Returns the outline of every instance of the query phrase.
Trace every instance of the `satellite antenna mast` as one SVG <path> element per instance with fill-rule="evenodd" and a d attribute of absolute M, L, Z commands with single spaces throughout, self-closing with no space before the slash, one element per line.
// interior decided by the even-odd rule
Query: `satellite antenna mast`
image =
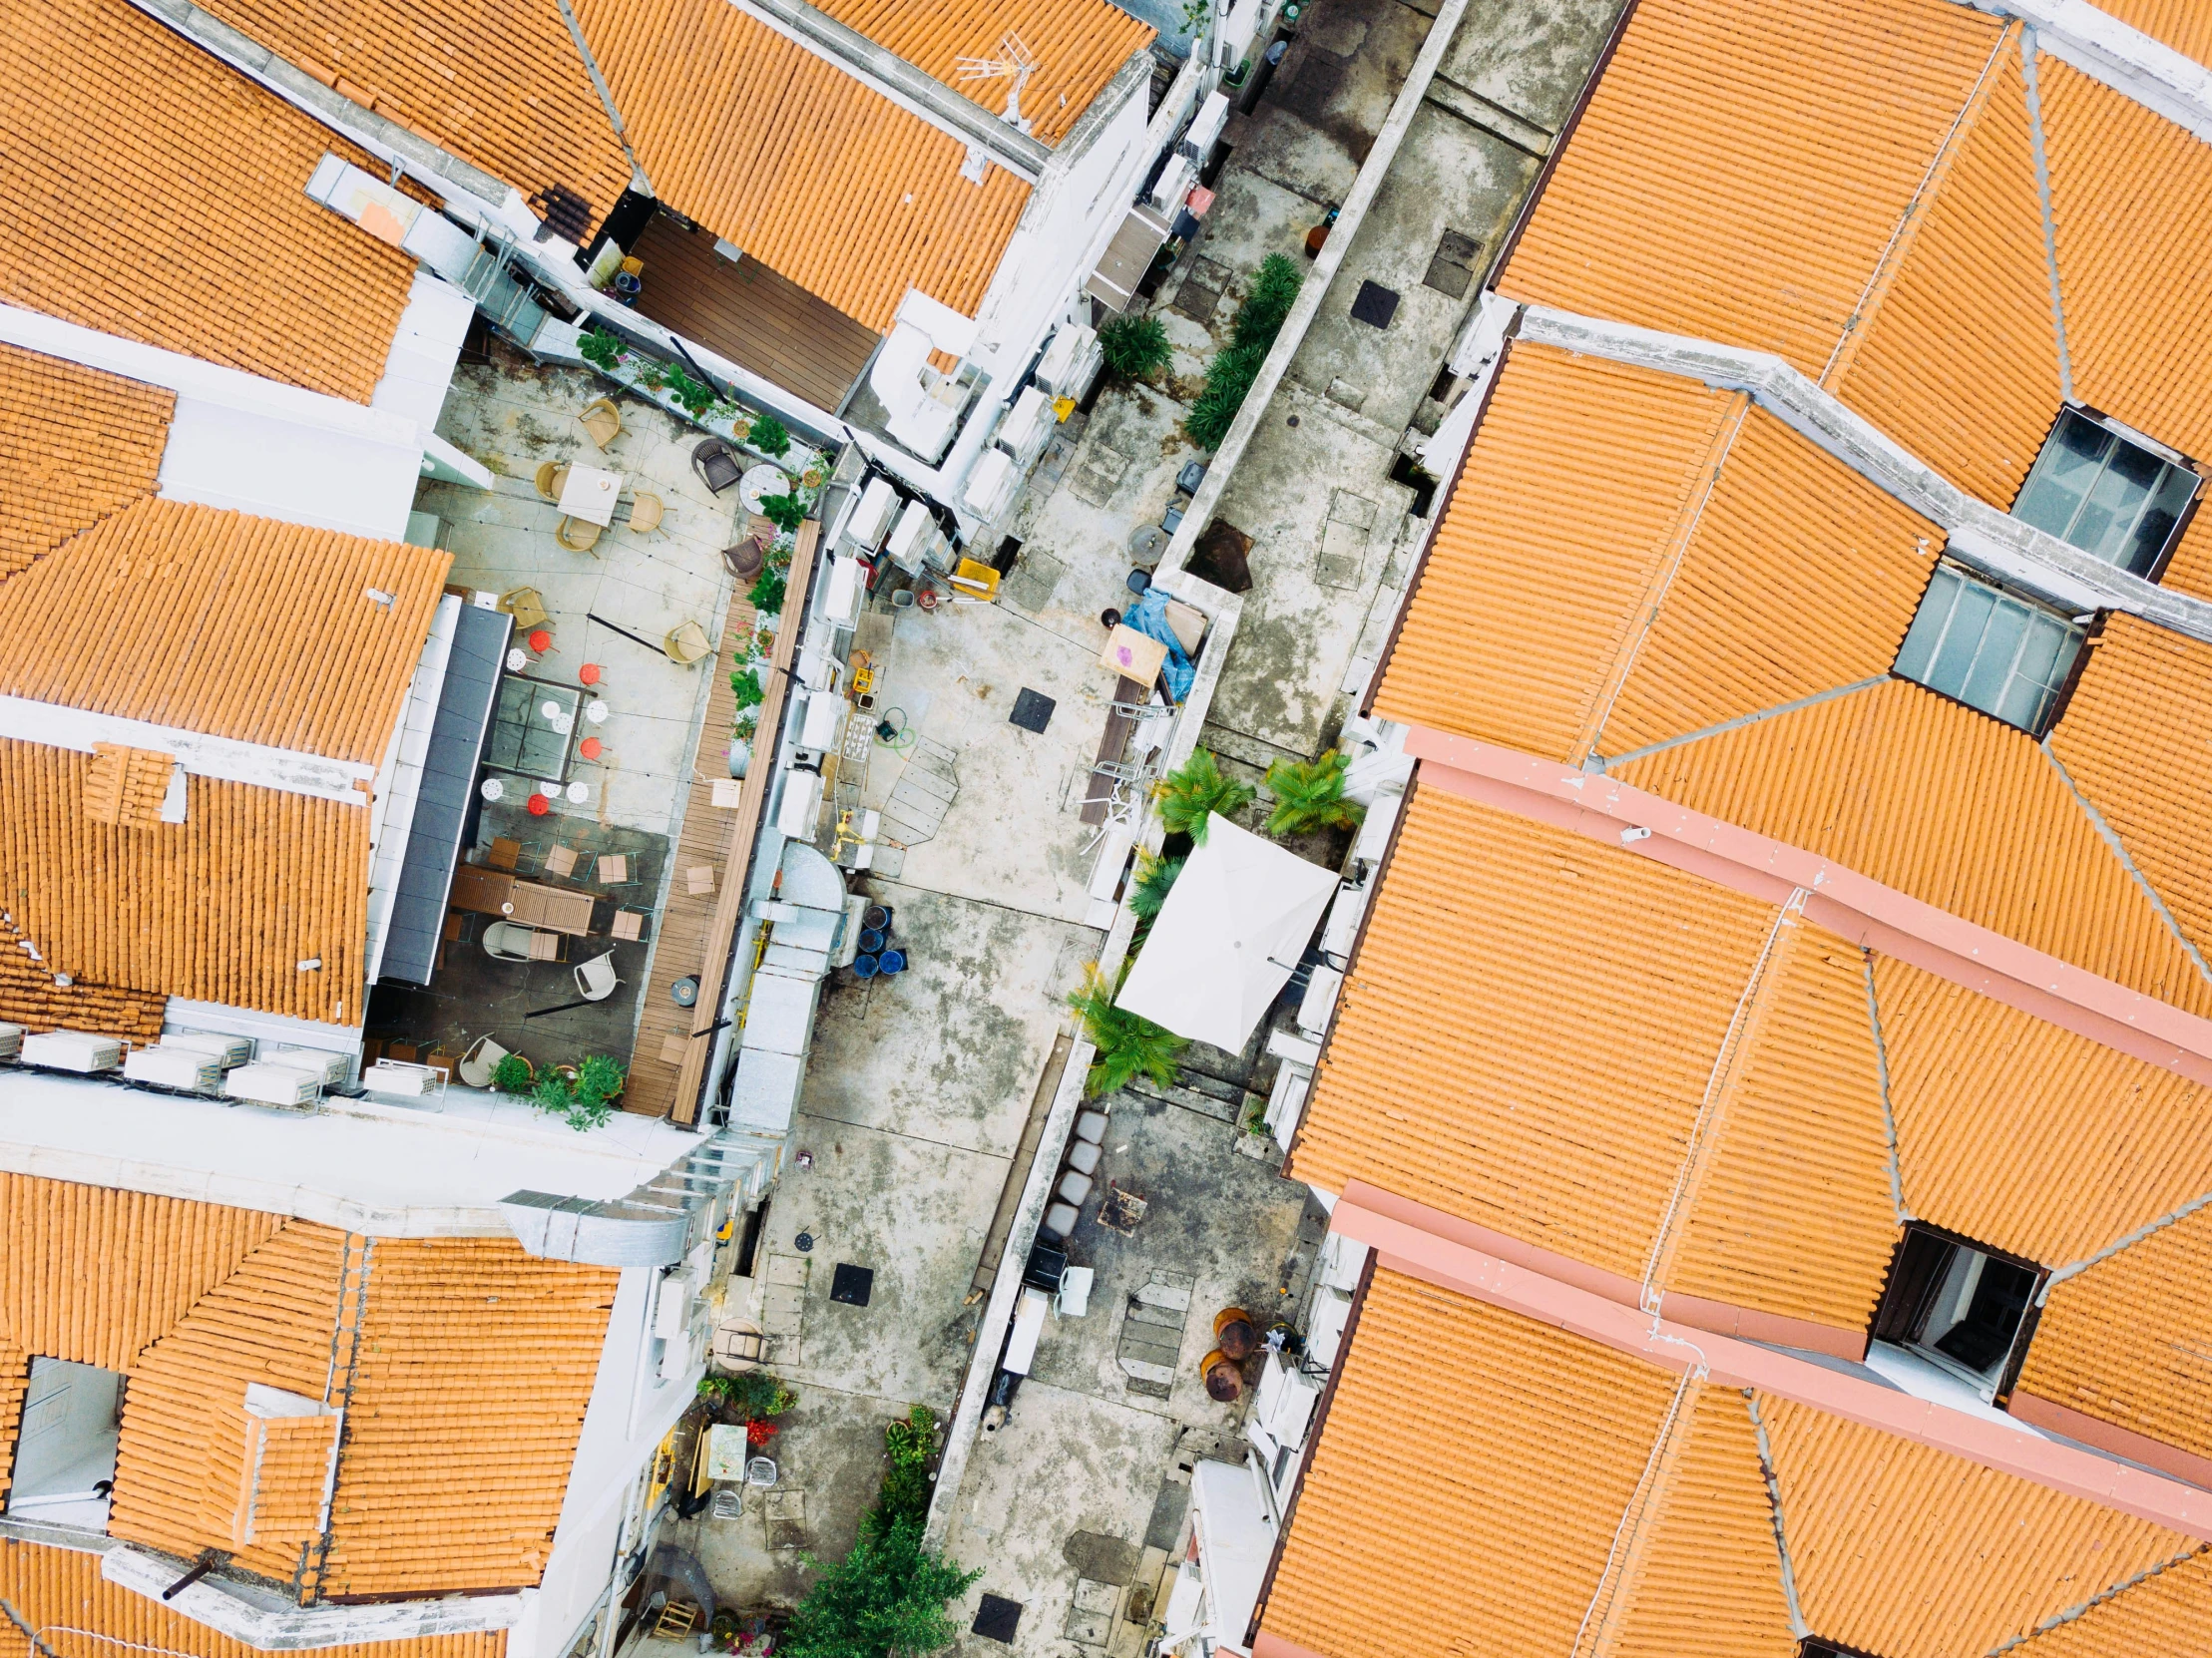
<path fill-rule="evenodd" d="M 1027 81 L 1042 65 L 1018 35 L 1010 32 L 1003 37 L 996 57 L 962 57 L 955 60 L 958 67 L 957 80 L 965 82 L 1004 79 L 1012 82 L 1002 119 L 1024 133 L 1030 132 L 1030 123 L 1020 114 L 1020 98 Z"/>

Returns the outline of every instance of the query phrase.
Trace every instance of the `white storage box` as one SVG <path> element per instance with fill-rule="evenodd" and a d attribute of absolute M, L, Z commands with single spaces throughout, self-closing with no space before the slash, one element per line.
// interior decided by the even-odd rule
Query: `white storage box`
<path fill-rule="evenodd" d="M 121 1064 L 123 1049 L 119 1040 L 93 1034 L 69 1031 L 59 1031 L 48 1034 L 24 1036 L 19 1057 L 23 1063 L 90 1074 L 115 1069 Z"/>
<path fill-rule="evenodd" d="M 1013 457 L 1018 465 L 1026 469 L 1042 451 L 1057 423 L 1052 414 L 1050 400 L 1042 390 L 1033 385 L 1022 390 L 994 440 Z"/>
<path fill-rule="evenodd" d="M 225 1070 L 249 1062 L 253 1056 L 250 1038 L 220 1033 L 186 1032 L 165 1032 L 159 1039 L 160 1046 L 177 1050 L 196 1052 L 216 1057 L 221 1067 Z"/>
<path fill-rule="evenodd" d="M 269 1049 L 262 1056 L 268 1062 L 307 1071 L 316 1075 L 324 1088 L 343 1085 L 350 1068 L 349 1056 L 341 1052 L 322 1049 L 281 1046 Z"/>
<path fill-rule="evenodd" d="M 166 1087 L 211 1092 L 221 1083 L 223 1068 L 220 1057 L 194 1048 L 175 1046 L 165 1040 L 161 1045 L 137 1050 L 127 1055 L 123 1064 L 124 1075 L 128 1080 Z"/>
<path fill-rule="evenodd" d="M 898 499 L 892 485 L 883 477 L 874 477 L 866 484 L 845 528 L 844 537 L 862 551 L 871 553 L 879 548 L 892 522 Z"/>
<path fill-rule="evenodd" d="M 12 1059 L 18 1055 L 26 1032 L 24 1027 L 10 1023 L 0 1022 L 0 1059 Z"/>
<path fill-rule="evenodd" d="M 965 503 L 969 510 L 987 522 L 996 519 L 1012 501 L 1019 479 L 1014 460 L 1005 450 L 994 448 L 986 452 L 974 466 L 964 492 Z"/>
<path fill-rule="evenodd" d="M 263 1061 L 240 1066 L 229 1072 L 223 1083 L 224 1096 L 251 1102 L 280 1106 L 299 1106 L 313 1103 L 321 1094 L 320 1073 Z"/>

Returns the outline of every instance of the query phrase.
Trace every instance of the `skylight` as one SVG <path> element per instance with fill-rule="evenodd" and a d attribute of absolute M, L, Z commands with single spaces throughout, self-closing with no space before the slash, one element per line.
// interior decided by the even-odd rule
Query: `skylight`
<path fill-rule="evenodd" d="M 2155 572 L 2200 484 L 2199 476 L 2181 458 L 2126 429 L 2074 408 L 2063 409 L 2013 505 L 2013 515 L 2118 568 L 2148 578 Z"/>
<path fill-rule="evenodd" d="M 2035 604 L 1974 578 L 1958 566 L 1940 562 L 1895 661 L 1895 672 L 2039 737 L 2046 731 L 2086 635 L 2082 626 Z"/>
<path fill-rule="evenodd" d="M 1899 1345 L 1970 1383 L 1987 1401 L 2001 1388 L 2039 1276 L 2034 1268 L 1917 1225 L 1907 1228 L 1871 1332 L 1874 1339 Z"/>

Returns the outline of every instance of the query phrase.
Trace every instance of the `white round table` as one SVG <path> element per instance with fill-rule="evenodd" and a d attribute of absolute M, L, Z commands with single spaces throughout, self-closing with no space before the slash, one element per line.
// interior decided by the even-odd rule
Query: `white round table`
<path fill-rule="evenodd" d="M 762 501 L 768 496 L 789 494 L 794 487 L 788 475 L 774 465 L 760 464 L 748 469 L 739 480 L 740 501 L 748 513 L 760 513 Z"/>

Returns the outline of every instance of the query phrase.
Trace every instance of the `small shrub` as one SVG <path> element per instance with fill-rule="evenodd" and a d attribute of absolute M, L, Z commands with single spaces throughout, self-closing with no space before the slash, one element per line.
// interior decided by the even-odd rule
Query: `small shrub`
<path fill-rule="evenodd" d="M 887 1426 L 885 1439 L 890 1463 L 879 1492 L 879 1508 L 888 1519 L 926 1519 L 931 1495 L 931 1482 L 927 1465 L 942 1442 L 934 1414 L 924 1405 L 916 1404 L 905 1419 L 896 1419 Z"/>
<path fill-rule="evenodd" d="M 922 1547 L 922 1520 L 889 1518 L 878 1511 L 865 1516 L 855 1545 L 842 1561 L 827 1564 L 809 1559 L 822 1573 L 792 1615 L 778 1649 L 780 1658 L 900 1658 L 932 1652 L 951 1643 L 961 1632 L 944 1607 L 980 1579 L 982 1570 L 968 1571 Z"/>
<path fill-rule="evenodd" d="M 556 1070 L 549 1069 L 538 1077 L 531 1091 L 532 1102 L 538 1109 L 556 1114 L 565 1114 L 575 1101 L 574 1087 L 570 1079 Z"/>
<path fill-rule="evenodd" d="M 1086 1076 L 1085 1091 L 1091 1097 L 1117 1091 L 1141 1074 L 1162 1086 L 1174 1082 L 1177 1056 L 1188 1045 L 1185 1039 L 1113 1004 L 1112 989 L 1094 966 L 1083 988 L 1070 997 L 1070 1005 L 1077 1013 L 1097 1052 Z"/>
<path fill-rule="evenodd" d="M 763 497 L 760 504 L 761 513 L 782 531 L 795 533 L 806 517 L 807 508 L 794 494 L 777 494 Z"/>
<path fill-rule="evenodd" d="M 757 614 L 780 614 L 784 604 L 787 590 L 784 575 L 764 568 L 748 593 L 748 601 Z"/>
<path fill-rule="evenodd" d="M 581 1062 L 575 1081 L 550 1068 L 540 1075 L 531 1092 L 532 1103 L 540 1110 L 562 1118 L 580 1132 L 602 1125 L 614 1114 L 610 1096 L 622 1086 L 624 1072 L 611 1060 L 596 1055 Z"/>
<path fill-rule="evenodd" d="M 1163 325 L 1156 316 L 1120 316 L 1106 323 L 1099 332 L 1099 340 L 1107 368 L 1124 379 L 1137 379 L 1164 368 L 1171 359 L 1171 350 Z"/>
<path fill-rule="evenodd" d="M 790 447 L 790 435 L 781 421 L 771 414 L 763 414 L 754 418 L 751 424 L 748 439 L 751 447 L 772 458 L 780 458 Z"/>
<path fill-rule="evenodd" d="M 1263 351 L 1273 343 L 1296 300 L 1303 282 L 1303 272 L 1286 254 L 1269 254 L 1256 272 L 1246 296 L 1238 308 L 1232 326 L 1234 343 L 1239 347 L 1259 346 Z"/>
<path fill-rule="evenodd" d="M 736 708 L 739 712 L 758 706 L 764 698 L 763 688 L 756 673 L 747 664 L 732 672 L 730 681 Z"/>
<path fill-rule="evenodd" d="M 1237 344 L 1218 353 L 1208 367 L 1204 384 L 1183 422 L 1185 432 L 1193 442 L 1206 449 L 1217 449 L 1225 438 L 1266 357 L 1267 346 Z"/>
<path fill-rule="evenodd" d="M 1344 776 L 1350 760 L 1343 753 L 1331 748 L 1311 762 L 1275 761 L 1265 778 L 1277 801 L 1266 823 L 1267 833 L 1279 837 L 1323 829 L 1356 827 L 1364 818 L 1364 808 L 1344 798 Z"/>
<path fill-rule="evenodd" d="M 616 368 L 622 355 L 622 344 L 617 336 L 595 330 L 588 330 L 579 339 L 579 353 L 595 367 L 610 373 Z"/>
<path fill-rule="evenodd" d="M 1212 813 L 1231 814 L 1242 809 L 1257 796 L 1254 787 L 1220 774 L 1212 752 L 1197 748 L 1183 766 L 1161 779 L 1158 788 L 1161 822 L 1169 834 L 1188 834 L 1194 843 L 1203 843 Z"/>
<path fill-rule="evenodd" d="M 593 1054 L 582 1060 L 578 1067 L 576 1093 L 579 1100 L 594 1103 L 611 1099 L 624 1089 L 626 1078 L 623 1067 L 611 1058 Z"/>
<path fill-rule="evenodd" d="M 530 1093 L 533 1088 L 532 1068 L 528 1060 L 516 1053 L 510 1052 L 503 1055 L 493 1069 L 491 1081 L 494 1089 L 504 1093 L 520 1095 Z"/>

